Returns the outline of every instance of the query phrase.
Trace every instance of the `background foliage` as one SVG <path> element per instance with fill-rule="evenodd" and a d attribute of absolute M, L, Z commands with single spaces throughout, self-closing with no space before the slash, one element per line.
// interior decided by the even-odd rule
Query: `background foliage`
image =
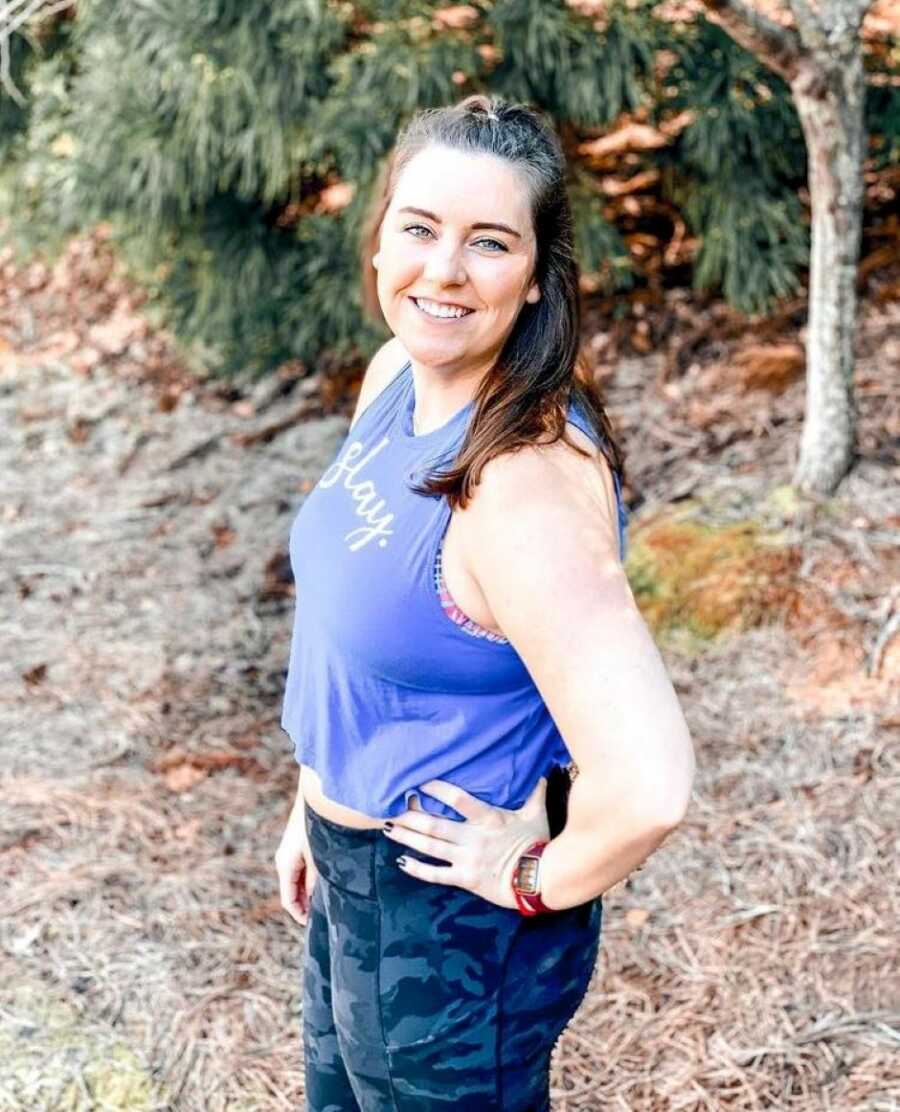
<path fill-rule="evenodd" d="M 200 342 L 223 373 L 242 366 L 265 370 L 285 360 L 351 360 L 384 337 L 361 317 L 355 256 L 359 224 L 375 174 L 399 127 L 416 107 L 447 104 L 472 91 L 490 91 L 536 104 L 551 114 L 568 148 L 585 291 L 609 293 L 636 286 L 686 283 L 720 293 L 743 313 L 761 312 L 800 287 L 808 254 L 808 226 L 802 195 L 806 170 L 803 137 L 786 85 L 702 17 L 666 14 L 655 0 L 614 0 L 585 14 L 563 3 L 510 0 L 450 7 L 404 0 L 363 3 L 284 0 L 276 6 L 225 0 L 80 0 L 69 12 L 30 25 L 11 40 L 11 73 L 28 98 L 24 107 L 0 93 L 0 204 L 20 245 L 49 247 L 99 219 L 111 222 L 121 249 L 151 290 L 180 340 Z M 886 81 L 869 88 L 867 112 L 875 168 L 896 162 L 900 153 L 900 89 Z M 644 137 L 593 156 L 591 143 L 636 124 Z M 868 69 L 883 76 L 898 61 L 888 48 L 869 50 Z"/>

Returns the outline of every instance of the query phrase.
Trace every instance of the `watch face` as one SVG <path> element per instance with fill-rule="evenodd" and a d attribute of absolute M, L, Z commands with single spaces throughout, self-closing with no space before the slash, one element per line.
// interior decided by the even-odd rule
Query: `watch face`
<path fill-rule="evenodd" d="M 536 894 L 537 888 L 539 858 L 537 856 L 523 855 L 520 859 L 515 874 L 514 886 L 520 893 L 532 895 Z"/>

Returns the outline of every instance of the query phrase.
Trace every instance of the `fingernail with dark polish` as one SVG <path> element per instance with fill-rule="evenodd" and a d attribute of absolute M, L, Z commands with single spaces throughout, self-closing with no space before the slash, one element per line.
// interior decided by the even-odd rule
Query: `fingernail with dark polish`
<path fill-rule="evenodd" d="M 407 858 L 404 856 L 400 856 L 397 860 L 398 867 L 405 868 L 407 864 Z"/>
<path fill-rule="evenodd" d="M 393 829 L 393 823 L 389 821 L 384 823 L 383 827 L 383 831 L 388 832 Z"/>

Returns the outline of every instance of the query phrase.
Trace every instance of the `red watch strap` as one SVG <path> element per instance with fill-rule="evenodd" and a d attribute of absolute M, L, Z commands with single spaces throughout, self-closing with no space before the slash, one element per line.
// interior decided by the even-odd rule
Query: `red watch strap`
<path fill-rule="evenodd" d="M 518 870 L 518 863 L 513 872 L 512 881 L 512 888 L 518 908 L 523 915 L 532 916 L 544 912 L 549 912 L 553 910 L 544 904 L 539 893 L 534 894 L 521 892 L 515 888 L 515 877 Z M 530 855 L 539 857 L 549 842 L 545 841 L 537 841 L 530 846 L 519 856 Z"/>
<path fill-rule="evenodd" d="M 533 916 L 542 912 L 548 912 L 554 910 L 545 905 L 538 894 L 531 895 L 515 892 L 516 901 L 519 909 L 522 914 L 528 916 Z"/>

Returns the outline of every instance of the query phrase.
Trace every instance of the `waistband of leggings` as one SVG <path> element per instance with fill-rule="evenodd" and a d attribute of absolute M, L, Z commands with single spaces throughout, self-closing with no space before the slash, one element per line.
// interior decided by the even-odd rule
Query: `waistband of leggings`
<path fill-rule="evenodd" d="M 359 828 L 347 826 L 321 815 L 307 804 L 305 808 L 305 817 L 308 845 L 318 872 L 329 884 L 367 898 L 376 898 L 379 891 L 378 876 L 396 869 L 395 860 L 408 848 L 386 837 L 380 828 Z"/>

